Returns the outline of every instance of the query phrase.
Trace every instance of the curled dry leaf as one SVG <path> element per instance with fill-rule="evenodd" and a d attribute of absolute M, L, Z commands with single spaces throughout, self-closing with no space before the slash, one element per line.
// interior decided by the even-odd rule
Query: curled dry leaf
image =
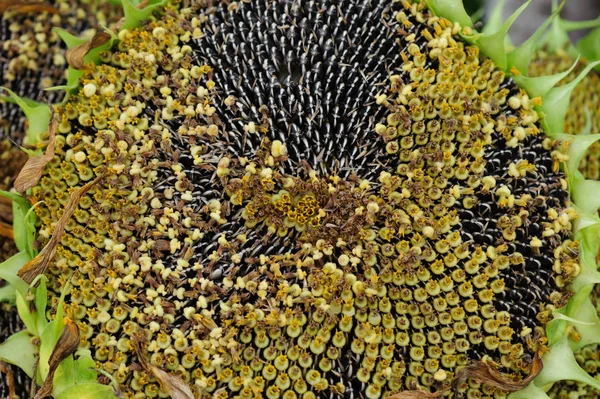
<path fill-rule="evenodd" d="M 481 361 L 477 361 L 459 371 L 454 382 L 455 387 L 459 385 L 464 381 L 469 378 L 473 379 L 492 387 L 509 392 L 514 392 L 524 388 L 542 371 L 543 365 L 540 355 L 536 355 L 529 374 L 526 378 L 516 381 L 513 376 L 501 373 L 496 366 L 489 362 Z"/>
<path fill-rule="evenodd" d="M 49 372 L 42 386 L 33 399 L 40 399 L 49 396 L 52 392 L 54 375 L 61 362 L 76 351 L 80 342 L 80 332 L 75 322 L 68 318 L 64 318 L 65 325 L 61 334 L 53 350 L 49 359 Z"/>
<path fill-rule="evenodd" d="M 6 238 L 13 239 L 14 238 L 13 233 L 13 229 L 11 226 L 11 225 L 4 223 L 1 221 L 0 222 L 0 237 L 4 237 Z"/>
<path fill-rule="evenodd" d="M 2 196 L 0 196 L 0 220 L 6 222 L 12 222 L 13 217 L 12 212 L 12 201 L 9 199 Z"/>
<path fill-rule="evenodd" d="M 542 370 L 543 364 L 540 356 L 537 355 L 532 365 L 530 374 L 524 379 L 517 381 L 511 376 L 500 372 L 492 362 L 477 361 L 459 371 L 453 381 L 454 391 L 458 392 L 458 386 L 464 381 L 469 378 L 506 392 L 514 392 L 525 388 Z M 421 390 L 402 391 L 389 396 L 388 399 L 435 399 L 444 396 L 450 388 L 446 388 L 437 392 L 432 393 Z M 457 394 L 455 393 L 454 398 L 457 399 Z"/>
<path fill-rule="evenodd" d="M 36 156 L 29 158 L 16 179 L 14 185 L 15 189 L 22 194 L 37 184 L 43 173 L 44 169 L 47 164 L 54 156 L 56 131 L 58 126 L 58 122 L 54 116 L 53 116 L 48 129 L 49 137 L 49 141 L 44 154 L 42 155 Z"/>
<path fill-rule="evenodd" d="M 399 392 L 388 397 L 388 399 L 434 399 L 442 397 L 447 391 L 447 389 L 432 393 L 425 391 L 421 390 L 417 390 L 405 391 Z"/>
<path fill-rule="evenodd" d="M 26 264 L 19 270 L 18 275 L 20 277 L 29 284 L 39 275 L 45 272 L 51 260 L 53 259 L 57 249 L 57 246 L 60 241 L 66 225 L 68 221 L 76 209 L 82 196 L 86 194 L 92 187 L 99 182 L 103 175 L 97 176 L 97 178 L 71 193 L 69 200 L 65 207 L 62 215 L 54 228 L 53 234 L 50 240 L 38 255 Z"/>
<path fill-rule="evenodd" d="M 8 12 L 27 13 L 35 13 L 48 12 L 53 14 L 57 14 L 58 10 L 54 7 L 48 4 L 37 2 L 32 1 L 12 0 L 0 0 L 0 13 Z"/>
<path fill-rule="evenodd" d="M 67 50 L 66 55 L 66 59 L 70 67 L 75 69 L 80 70 L 84 68 L 84 58 L 91 50 L 100 46 L 106 43 L 110 40 L 111 36 L 109 33 L 103 31 L 95 34 L 92 39 L 86 42 L 74 47 Z"/>
<path fill-rule="evenodd" d="M 0 373 L 6 374 L 6 381 L 8 389 L 8 396 L 9 398 L 13 398 L 16 396 L 16 392 L 14 375 L 10 367 L 6 362 L 0 361 Z"/>
<path fill-rule="evenodd" d="M 194 396 L 192 392 L 185 382 L 178 377 L 170 374 L 151 364 L 143 355 L 141 345 L 143 337 L 139 335 L 135 335 L 132 340 L 132 345 L 141 364 L 142 368 L 151 373 L 157 380 L 161 386 L 169 395 L 171 399 L 194 399 Z"/>

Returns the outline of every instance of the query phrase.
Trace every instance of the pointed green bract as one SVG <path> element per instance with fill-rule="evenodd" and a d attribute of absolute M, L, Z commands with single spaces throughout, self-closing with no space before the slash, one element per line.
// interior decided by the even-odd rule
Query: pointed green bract
<path fill-rule="evenodd" d="M 588 300 L 593 289 L 593 284 L 591 284 L 581 288 L 569 301 L 566 307 L 562 308 L 563 314 L 567 317 L 571 319 L 570 322 L 576 325 L 591 325 L 595 322 L 590 322 L 586 320 L 582 319 L 578 317 L 581 306 Z"/>
<path fill-rule="evenodd" d="M 64 299 L 66 294 L 70 289 L 70 284 L 66 284 L 61 294 L 61 296 L 57 305 L 57 310 L 54 320 L 48 323 L 40 334 L 39 361 L 37 371 L 37 382 L 41 387 L 49 371 L 49 359 L 56 345 L 64 327 L 64 306 Z"/>
<path fill-rule="evenodd" d="M 551 399 L 545 392 L 542 388 L 538 387 L 534 384 L 529 384 L 527 387 L 517 392 L 511 393 L 508 397 L 508 399 Z"/>
<path fill-rule="evenodd" d="M 573 181 L 573 199 L 578 206 L 585 212 L 594 214 L 600 207 L 600 197 L 598 196 L 600 193 L 600 182 L 586 179 L 577 179 Z"/>
<path fill-rule="evenodd" d="M 499 30 L 493 33 L 475 35 L 471 37 L 472 42 L 476 44 L 480 48 L 481 52 L 493 61 L 497 67 L 504 71 L 507 71 L 508 63 L 505 42 L 508 36 L 508 32 L 510 28 L 525 9 L 530 4 L 532 0 L 529 0 L 516 10 L 504 23 Z"/>
<path fill-rule="evenodd" d="M 587 286 L 588 286 L 600 283 L 600 272 L 590 267 L 583 267 L 580 273 L 572 283 L 571 287 L 573 291 L 577 292 Z M 595 259 L 588 263 L 591 265 L 595 265 Z M 584 263 L 582 260 L 582 264 Z"/>
<path fill-rule="evenodd" d="M 490 14 L 482 30 L 482 34 L 492 34 L 500 30 L 504 23 L 503 17 L 503 13 L 505 6 L 506 0 L 498 0 L 494 8 Z"/>
<path fill-rule="evenodd" d="M 35 252 L 33 248 L 33 244 L 35 237 L 35 226 L 36 218 L 35 213 L 31 212 L 31 206 L 25 198 L 18 194 L 0 190 L 0 196 L 10 199 L 13 205 L 13 231 L 14 241 L 19 251 L 26 251 L 31 258 L 35 257 Z"/>
<path fill-rule="evenodd" d="M 569 135 L 560 133 L 562 134 L 556 134 L 552 136 L 555 139 L 568 142 L 569 143 L 568 154 L 568 159 L 566 163 L 567 173 L 570 179 L 573 178 L 578 170 L 579 164 L 592 144 L 600 140 L 600 134 L 593 134 Z"/>
<path fill-rule="evenodd" d="M 545 39 L 542 44 L 548 48 L 552 53 L 567 46 L 570 48 L 570 53 L 577 55 L 578 51 L 573 51 L 575 47 L 571 44 L 568 32 L 593 28 L 600 26 L 600 17 L 592 20 L 578 21 L 569 21 L 558 17 L 553 22 L 549 34 Z M 553 10 L 557 9 L 556 2 L 553 2 Z M 581 53 L 585 56 L 584 52 Z M 589 59 L 596 59 L 594 58 L 588 58 Z"/>
<path fill-rule="evenodd" d="M 70 94 L 79 87 L 79 80 L 83 75 L 83 71 L 75 69 L 69 66 L 67 73 L 67 81 L 66 85 L 53 87 L 46 89 L 47 91 L 64 90 L 67 94 L 63 102 L 67 100 Z M 109 30 L 105 30 L 111 34 L 111 40 L 104 44 L 91 50 L 83 57 L 84 63 L 92 62 L 97 63 L 100 61 L 100 53 L 111 48 L 114 43 L 116 38 L 113 32 Z M 87 42 L 92 39 L 86 38 L 80 38 L 73 35 L 61 28 L 53 28 L 53 31 L 56 32 L 66 45 L 68 49 L 71 49 Z"/>
<path fill-rule="evenodd" d="M 169 0 L 150 0 L 146 6 L 142 8 L 138 8 L 138 3 L 131 0 L 121 0 L 125 16 L 125 20 L 121 29 L 130 29 L 139 26 L 141 22 L 149 19 L 157 8 L 167 4 Z M 462 0 L 457 1 L 462 5 Z M 448 1 L 450 4 L 452 1 Z"/>
<path fill-rule="evenodd" d="M 571 93 L 592 68 L 600 64 L 600 61 L 596 61 L 586 66 L 586 67 L 574 80 L 569 83 L 552 89 L 543 97 L 543 103 L 540 107 L 540 111 L 544 113 L 544 122 L 547 132 L 554 133 L 562 131 L 565 117 L 567 111 Z"/>
<path fill-rule="evenodd" d="M 0 360 L 14 365 L 22 369 L 30 378 L 33 377 L 35 361 L 35 348 L 31 341 L 31 336 L 25 331 L 20 331 L 10 336 L 0 347 Z"/>
<path fill-rule="evenodd" d="M 527 75 L 528 71 L 527 70 L 536 49 L 539 44 L 540 39 L 550 25 L 559 14 L 567 0 L 563 0 L 561 3 L 535 32 L 535 33 L 528 38 L 524 43 L 511 51 L 507 54 L 508 70 L 514 67 L 517 70 L 522 74 Z"/>
<path fill-rule="evenodd" d="M 97 383 L 98 372 L 94 361 L 89 350 L 80 350 L 74 355 L 78 358 L 75 361 L 74 356 L 70 356 L 61 362 L 60 366 L 55 373 L 53 391 L 54 398 L 73 399 L 85 398 L 94 399 L 109 399 L 116 398 L 113 388 L 109 385 L 104 385 Z"/>
<path fill-rule="evenodd" d="M 48 279 L 43 275 L 39 275 L 32 283 L 30 287 L 30 291 L 31 295 L 35 298 L 34 301 L 36 312 L 36 325 L 37 331 L 41 331 L 45 328 L 48 323 L 46 316 L 46 312 L 48 297 L 46 284 Z"/>
<path fill-rule="evenodd" d="M 35 146 L 38 142 L 38 136 L 47 131 L 51 116 L 51 110 L 48 105 L 34 101 L 35 100 L 21 98 L 16 93 L 5 87 L 0 87 L 0 89 L 6 91 L 9 95 L 9 97 L 0 97 L 0 100 L 16 103 L 24 113 L 28 122 L 28 129 L 26 137 L 26 145 Z"/>
<path fill-rule="evenodd" d="M 74 385 L 63 391 L 57 396 L 54 397 L 57 399 L 117 399 L 112 388 L 109 386 L 103 385 L 96 383 L 84 383 L 86 384 Z"/>
<path fill-rule="evenodd" d="M 600 28 L 596 28 L 591 32 L 587 35 L 579 40 L 577 44 L 577 47 L 581 54 L 589 60 L 596 60 L 600 59 Z"/>
<path fill-rule="evenodd" d="M 565 336 L 560 341 L 553 345 L 550 351 L 543 356 L 544 367 L 534 382 L 536 386 L 541 387 L 563 380 L 572 380 L 582 382 L 600 390 L 600 382 L 589 375 L 579 366 Z"/>
<path fill-rule="evenodd" d="M 6 285 L 2 287 L 0 287 L 0 302 L 8 303 L 12 305 L 15 305 L 16 301 L 16 292 L 14 288 L 10 285 Z"/>
<path fill-rule="evenodd" d="M 569 75 L 574 69 L 578 62 L 578 58 L 568 70 L 553 75 L 536 77 L 530 77 L 523 75 L 514 75 L 513 79 L 520 86 L 524 88 L 531 97 L 545 96 L 549 92 L 563 79 Z"/>
<path fill-rule="evenodd" d="M 21 320 L 24 324 L 27 330 L 31 335 L 35 335 L 37 331 L 36 328 L 34 317 L 29 306 L 29 302 L 26 301 L 24 296 L 22 296 L 20 292 L 16 291 L 16 304 L 19 316 Z"/>
<path fill-rule="evenodd" d="M 582 337 L 578 341 L 570 341 L 571 348 L 576 352 L 586 346 L 593 344 L 600 344 L 600 319 L 598 315 L 598 311 L 591 301 L 589 294 L 588 295 L 578 308 L 577 312 L 574 316 L 588 324 L 582 325 L 584 324 L 577 325 L 577 330 Z"/>
<path fill-rule="evenodd" d="M 25 251 L 22 251 L 0 264 L 0 279 L 6 280 L 6 282 L 16 289 L 22 296 L 26 295 L 28 288 L 27 284 L 17 275 L 18 270 L 20 270 L 30 259 L 28 255 Z"/>

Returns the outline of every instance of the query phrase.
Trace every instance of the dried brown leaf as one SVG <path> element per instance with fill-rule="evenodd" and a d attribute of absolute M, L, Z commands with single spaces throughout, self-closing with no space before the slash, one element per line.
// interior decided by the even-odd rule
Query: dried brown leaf
<path fill-rule="evenodd" d="M 454 392 L 458 391 L 458 386 L 467 379 L 471 378 L 477 381 L 506 392 L 514 392 L 525 388 L 542 370 L 543 364 L 540 356 L 537 355 L 532 365 L 531 372 L 527 377 L 521 380 L 515 380 L 513 376 L 501 373 L 492 362 L 477 361 L 459 371 L 453 382 Z M 442 397 L 448 392 L 449 388 L 432 393 L 421 390 L 404 391 L 396 393 L 388 397 L 388 399 L 434 399 Z M 457 398 L 456 393 L 453 397 Z"/>
<path fill-rule="evenodd" d="M 12 0 L 0 0 L 0 13 L 8 12 L 27 13 L 34 13 L 48 12 L 53 14 L 57 14 L 58 10 L 54 7 L 48 4 L 37 2 L 32 1 Z"/>
<path fill-rule="evenodd" d="M 474 362 L 470 365 L 459 371 L 454 382 L 455 387 L 459 385 L 464 381 L 469 378 L 476 380 L 489 386 L 494 387 L 503 391 L 514 392 L 524 388 L 542 371 L 543 364 L 540 356 L 536 355 L 535 359 L 532 365 L 530 374 L 525 378 L 521 380 L 515 380 L 514 376 L 501 373 L 494 365 L 489 362 L 479 361 Z"/>
<path fill-rule="evenodd" d="M 13 239 L 14 238 L 13 233 L 13 229 L 11 225 L 4 223 L 0 221 L 0 237 L 4 237 L 6 238 Z"/>
<path fill-rule="evenodd" d="M 176 376 L 168 373 L 153 365 L 144 357 L 141 346 L 141 343 L 143 339 L 140 335 L 135 335 L 132 340 L 133 347 L 141 364 L 142 368 L 151 373 L 157 380 L 161 386 L 169 395 L 173 399 L 194 399 L 194 396 L 192 392 L 185 382 Z"/>
<path fill-rule="evenodd" d="M 32 157 L 28 159 L 15 181 L 14 186 L 17 191 L 22 194 L 37 184 L 42 175 L 46 165 L 54 156 L 56 131 L 58 126 L 58 122 L 54 115 L 53 116 L 48 129 L 49 137 L 49 141 L 44 154 L 42 155 Z"/>
<path fill-rule="evenodd" d="M 6 223 L 10 223 L 13 221 L 12 206 L 12 201 L 9 199 L 0 196 L 0 221 L 4 221 Z"/>
<path fill-rule="evenodd" d="M 2 361 L 0 361 L 0 373 L 2 373 L 6 375 L 6 382 L 8 389 L 8 398 L 13 398 L 16 396 L 16 392 L 14 375 L 12 371 L 12 370 L 8 364 Z"/>
<path fill-rule="evenodd" d="M 62 215 L 56 225 L 51 239 L 35 258 L 30 261 L 19 270 L 18 274 L 26 283 L 31 284 L 36 277 L 45 272 L 51 260 L 53 259 L 65 228 L 68 221 L 76 209 L 82 196 L 86 194 L 94 185 L 98 183 L 103 176 L 100 174 L 97 178 L 71 193 L 68 203 L 65 207 Z"/>
<path fill-rule="evenodd" d="M 426 391 L 420 390 L 412 390 L 410 391 L 405 391 L 399 392 L 388 397 L 388 399 L 434 399 L 442 397 L 448 390 L 444 390 L 437 392 L 431 393 Z"/>
<path fill-rule="evenodd" d="M 55 346 L 49 359 L 49 372 L 42 386 L 33 399 L 40 399 L 49 396 L 52 392 L 54 375 L 61 362 L 76 351 L 80 342 L 80 333 L 76 323 L 68 318 L 65 318 L 65 325 L 61 334 Z"/>
<path fill-rule="evenodd" d="M 103 31 L 95 34 L 92 39 L 88 41 L 77 46 L 67 50 L 66 55 L 66 59 L 69 65 L 70 66 L 75 69 L 80 70 L 84 68 L 84 57 L 93 49 L 102 45 L 106 43 L 110 40 L 111 36 L 109 33 Z"/>

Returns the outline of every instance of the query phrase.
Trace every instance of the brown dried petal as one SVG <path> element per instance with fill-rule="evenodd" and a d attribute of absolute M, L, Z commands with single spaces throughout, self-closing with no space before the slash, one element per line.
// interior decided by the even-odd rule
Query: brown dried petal
<path fill-rule="evenodd" d="M 46 148 L 44 155 L 35 156 L 28 159 L 15 181 L 14 186 L 17 191 L 22 194 L 37 184 L 42 175 L 46 165 L 54 156 L 56 131 L 59 123 L 53 115 L 48 131 L 49 135 L 49 142 Z"/>
<path fill-rule="evenodd" d="M 40 399 L 50 395 L 52 393 L 53 385 L 53 378 L 56 371 L 61 362 L 76 351 L 80 342 L 80 332 L 75 322 L 65 317 L 65 325 L 56 345 L 53 350 L 49 360 L 49 372 L 42 386 L 33 399 Z"/>
<path fill-rule="evenodd" d="M 53 14 L 57 14 L 58 10 L 54 7 L 48 4 L 41 3 L 37 2 L 17 0 L 0 0 L 0 13 L 8 12 L 27 13 L 34 13 L 48 12 Z"/>
<path fill-rule="evenodd" d="M 7 222 L 12 222 L 13 218 L 12 211 L 12 202 L 10 199 L 0 196 L 0 220 Z"/>
<path fill-rule="evenodd" d="M 104 31 L 98 33 L 94 35 L 92 39 L 88 41 L 77 46 L 67 50 L 66 55 L 66 59 L 70 67 L 80 70 L 84 68 L 84 57 L 93 49 L 102 45 L 106 43 L 111 39 L 111 35 Z"/>
<path fill-rule="evenodd" d="M 141 345 L 142 337 L 139 335 L 135 335 L 132 340 L 133 347 L 142 366 L 142 368 L 151 373 L 157 380 L 161 386 L 169 395 L 173 399 L 194 399 L 194 396 L 192 392 L 185 382 L 178 377 L 170 374 L 151 364 L 143 355 Z"/>
<path fill-rule="evenodd" d="M 82 196 L 86 194 L 103 176 L 101 175 L 72 193 L 67 204 L 64 209 L 63 213 L 56 225 L 51 239 L 37 256 L 21 268 L 18 273 L 19 277 L 29 284 L 39 275 L 45 272 L 51 260 L 53 259 L 65 228 L 68 221 L 76 209 Z"/>
<path fill-rule="evenodd" d="M 501 373 L 494 365 L 489 362 L 479 361 L 474 362 L 470 365 L 459 371 L 453 385 L 457 386 L 468 378 L 471 378 L 492 387 L 509 392 L 514 392 L 524 388 L 542 371 L 543 364 L 540 356 L 536 355 L 535 359 L 532 365 L 530 375 L 520 381 L 516 381 L 513 376 Z"/>
<path fill-rule="evenodd" d="M 0 373 L 6 374 L 6 379 L 8 390 L 8 398 L 12 398 L 16 396 L 16 392 L 14 375 L 10 367 L 6 362 L 0 361 Z"/>
<path fill-rule="evenodd" d="M 4 223 L 0 221 L 0 237 L 4 237 L 6 238 L 13 239 L 14 238 L 13 233 L 13 229 L 11 226 L 11 225 Z"/>
<path fill-rule="evenodd" d="M 444 390 L 437 392 L 431 393 L 426 391 L 420 390 L 412 390 L 410 391 L 404 391 L 388 396 L 388 399 L 433 399 L 442 397 L 448 390 Z"/>

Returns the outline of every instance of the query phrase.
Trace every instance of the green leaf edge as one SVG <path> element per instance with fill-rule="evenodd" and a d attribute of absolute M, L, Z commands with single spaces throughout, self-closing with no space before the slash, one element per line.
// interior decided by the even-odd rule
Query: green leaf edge
<path fill-rule="evenodd" d="M 454 23 L 457 22 L 463 27 L 468 27 L 472 26 L 472 21 L 468 14 L 465 10 L 464 5 L 462 0 L 426 0 L 426 3 L 429 9 L 436 15 L 445 18 Z"/>
<path fill-rule="evenodd" d="M 39 141 L 39 136 L 47 131 L 51 117 L 51 108 L 46 104 L 29 99 L 20 97 L 11 90 L 5 87 L 0 87 L 0 89 L 8 93 L 8 97 L 4 96 L 0 97 L 0 100 L 17 104 L 25 115 L 29 125 L 26 134 L 26 143 L 30 146 L 35 146 Z"/>

